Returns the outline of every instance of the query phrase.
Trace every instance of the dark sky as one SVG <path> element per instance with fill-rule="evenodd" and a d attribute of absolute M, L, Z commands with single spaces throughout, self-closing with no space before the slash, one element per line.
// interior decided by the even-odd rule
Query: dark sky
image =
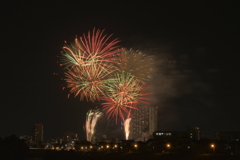
<path fill-rule="evenodd" d="M 197 0 L 189 1 L 178 1 L 177 3 L 153 0 L 145 1 L 141 0 L 135 3 L 118 0 L 114 1 L 107 0 L 91 1 L 84 1 L 49 3 L 42 1 L 1 2 L 1 82 L 1 86 L 0 138 L 14 134 L 18 136 L 31 134 L 31 128 L 34 123 L 44 123 L 46 139 L 61 136 L 68 131 L 78 133 L 84 138 L 83 126 L 85 122 L 85 115 L 88 110 L 94 108 L 96 104 L 79 101 L 78 97 L 67 99 L 68 90 L 61 90 L 65 83 L 61 81 L 63 69 L 56 63 L 65 39 L 69 42 L 73 41 L 76 35 L 80 36 L 94 28 L 105 29 L 106 34 L 114 33 L 113 38 L 119 38 L 123 47 L 140 50 L 147 54 L 156 56 L 158 72 L 152 84 L 156 91 L 151 102 L 159 107 L 158 130 L 184 130 L 188 127 L 198 126 L 207 136 L 217 130 L 240 130 L 240 103 L 238 67 L 239 57 L 239 1 L 213 1 L 209 2 Z M 60 73 L 55 77 L 53 73 Z"/>

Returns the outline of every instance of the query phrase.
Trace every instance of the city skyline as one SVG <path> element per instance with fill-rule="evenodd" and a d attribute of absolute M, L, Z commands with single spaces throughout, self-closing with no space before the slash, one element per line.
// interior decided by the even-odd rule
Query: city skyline
<path fill-rule="evenodd" d="M 239 34 L 237 19 L 239 15 L 237 11 L 239 5 L 229 2 L 198 2 L 186 3 L 180 2 L 173 4 L 166 2 L 151 1 L 147 2 L 143 1 L 134 4 L 121 1 L 112 2 L 108 1 L 99 2 L 91 0 L 85 2 L 48 4 L 39 1 L 33 2 L 4 2 L 2 12 L 2 20 L 4 28 L 1 32 L 3 55 L 2 59 L 3 71 L 1 80 L 4 94 L 1 98 L 2 111 L 0 117 L 1 125 L 0 137 L 5 137 L 14 134 L 18 136 L 31 134 L 31 126 L 35 123 L 43 123 L 46 134 L 46 139 L 59 136 L 63 133 L 69 132 L 78 133 L 80 137 L 86 137 L 83 128 L 86 118 L 86 112 L 101 104 L 80 101 L 78 97 L 68 97 L 69 90 L 61 90 L 65 85 L 62 69 L 57 62 L 65 40 L 69 43 L 73 41 L 76 35 L 80 36 L 94 28 L 105 29 L 105 33 L 109 35 L 113 33 L 113 38 L 119 38 L 121 45 L 129 49 L 139 50 L 144 53 L 156 56 L 158 73 L 152 85 L 156 92 L 151 98 L 152 106 L 158 106 L 158 130 L 183 130 L 187 127 L 200 127 L 203 134 L 219 130 L 240 131 L 238 124 L 240 120 L 239 114 L 239 89 L 238 66 L 239 50 L 237 38 Z"/>

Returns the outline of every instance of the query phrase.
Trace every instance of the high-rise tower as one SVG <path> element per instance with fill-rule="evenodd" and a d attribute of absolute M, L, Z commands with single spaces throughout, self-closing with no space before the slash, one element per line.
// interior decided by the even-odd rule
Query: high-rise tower
<path fill-rule="evenodd" d="M 43 142 L 43 124 L 41 123 L 37 123 L 39 124 L 34 124 L 32 130 L 32 141 L 34 142 L 38 142 L 36 143 L 40 142 Z"/>
<path fill-rule="evenodd" d="M 130 139 L 138 141 L 145 141 L 152 137 L 153 132 L 157 130 L 157 107 L 149 107 L 141 106 L 140 105 L 139 110 L 134 110 L 132 111 L 133 117 L 131 121 L 130 129 L 130 133 L 129 138 Z"/>

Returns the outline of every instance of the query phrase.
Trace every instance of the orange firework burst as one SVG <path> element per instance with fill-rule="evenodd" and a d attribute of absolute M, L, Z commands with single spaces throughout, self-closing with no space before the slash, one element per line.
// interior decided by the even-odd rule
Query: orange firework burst
<path fill-rule="evenodd" d="M 144 81 L 152 79 L 152 78 L 155 68 L 154 58 L 155 57 L 144 54 L 141 52 L 140 51 L 128 50 L 125 49 L 125 50 L 121 52 L 119 60 L 119 68 L 124 71 L 132 74 L 138 78 Z"/>

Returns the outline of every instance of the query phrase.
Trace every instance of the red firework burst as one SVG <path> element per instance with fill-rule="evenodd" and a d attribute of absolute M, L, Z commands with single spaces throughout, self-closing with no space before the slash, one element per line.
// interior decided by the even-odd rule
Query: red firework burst
<path fill-rule="evenodd" d="M 145 87 L 145 83 L 144 83 L 140 80 L 136 78 L 132 75 L 129 73 L 123 72 L 120 74 L 115 74 L 113 78 L 108 79 L 108 82 L 106 88 L 106 97 L 101 98 L 106 102 L 102 103 L 103 107 L 103 110 L 106 110 L 106 114 L 107 114 L 109 119 L 111 117 L 116 119 L 116 123 L 119 116 L 122 121 L 126 118 L 124 117 L 129 116 L 131 108 L 132 109 L 137 109 L 137 104 L 142 103 L 147 103 L 146 100 L 150 99 L 145 96 L 152 93 L 146 93 L 146 90 L 150 87 Z"/>
<path fill-rule="evenodd" d="M 90 30 L 87 35 L 83 34 L 83 36 L 75 39 L 75 43 L 71 45 L 66 44 L 63 48 L 64 53 L 63 54 L 64 56 L 62 60 L 64 65 L 71 68 L 77 66 L 83 67 L 87 66 L 96 65 L 100 65 L 103 70 L 107 71 L 107 69 L 105 68 L 113 67 L 112 63 L 116 63 L 117 55 L 123 50 L 121 49 L 117 49 L 118 47 L 116 44 L 120 42 L 116 39 L 110 41 L 112 34 L 108 36 L 109 35 L 103 35 L 104 30 L 95 30 L 95 28 L 94 28 L 91 34 Z"/>

